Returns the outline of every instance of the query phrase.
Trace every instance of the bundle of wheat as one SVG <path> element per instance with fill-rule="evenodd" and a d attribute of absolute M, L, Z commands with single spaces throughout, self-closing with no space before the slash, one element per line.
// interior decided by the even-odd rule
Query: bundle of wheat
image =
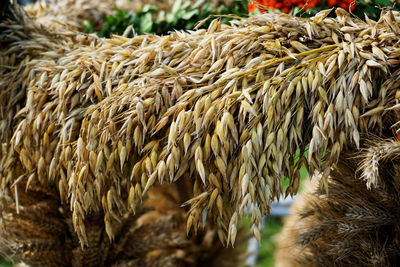
<path fill-rule="evenodd" d="M 342 157 L 337 166 L 328 179 L 329 194 L 311 187 L 305 192 L 286 223 L 282 235 L 277 256 L 279 266 L 329 266 L 333 263 L 337 266 L 397 266 L 400 261 L 400 238 L 399 225 L 400 213 L 399 204 L 400 182 L 399 161 L 400 143 L 386 140 L 376 140 L 376 144 L 368 146 L 363 154 Z M 359 180 L 366 176 L 366 171 L 379 180 L 379 186 L 369 190 L 366 185 Z M 357 170 L 357 162 L 363 157 L 362 169 Z M 294 254 L 286 253 L 290 250 L 299 252 Z M 376 169 L 376 174 L 371 173 L 371 169 Z"/>
<path fill-rule="evenodd" d="M 105 233 L 103 215 L 99 213 L 88 215 L 85 222 L 87 238 L 87 245 L 82 248 L 72 226 L 71 215 L 67 205 L 60 205 L 60 199 L 56 192 L 50 192 L 48 188 L 44 188 L 39 185 L 33 187 L 25 192 L 25 184 L 19 184 L 19 205 L 16 207 L 12 199 L 7 199 L 3 209 L 2 221 L 4 229 L 0 231 L 0 250 L 3 256 L 11 260 L 15 259 L 22 260 L 32 266 L 205 266 L 235 266 L 243 260 L 241 254 L 231 248 L 224 248 L 219 241 L 214 227 L 210 223 L 206 228 L 201 230 L 195 238 L 187 239 L 185 232 L 185 209 L 181 208 L 178 203 L 183 200 L 181 192 L 174 185 L 154 187 L 150 190 L 135 214 L 127 213 L 120 218 L 120 222 L 115 230 L 116 236 L 112 243 Z"/>
<path fill-rule="evenodd" d="M 296 194 L 299 184 L 299 168 L 305 163 L 311 173 L 318 168 L 326 178 L 342 151 L 354 151 L 359 147 L 360 133 L 373 133 L 380 136 L 390 136 L 389 127 L 399 121 L 396 103 L 400 84 L 400 42 L 399 13 L 386 11 L 378 22 L 354 19 L 342 9 L 338 9 L 336 18 L 327 18 L 329 11 L 323 11 L 308 20 L 280 14 L 263 14 L 229 26 L 213 21 L 207 30 L 172 33 L 163 37 L 147 35 L 130 38 L 115 36 L 110 39 L 101 39 L 71 31 L 59 30 L 52 32 L 24 22 L 21 14 L 19 21 L 1 23 L 1 89 L 0 122 L 2 149 L 0 168 L 2 192 L 17 201 L 17 183 L 24 183 L 28 188 L 36 182 L 46 188 L 56 188 L 62 202 L 70 206 L 72 223 L 82 245 L 89 244 L 86 223 L 91 214 L 104 214 L 105 229 L 111 240 L 116 234 L 120 218 L 141 206 L 140 199 L 156 183 L 188 181 L 193 188 L 188 204 L 187 233 L 211 221 L 215 222 L 219 239 L 228 243 L 235 244 L 239 218 L 243 216 L 247 207 L 254 205 L 251 223 L 255 236 L 259 238 L 260 226 L 272 200 L 282 192 L 281 177 L 288 177 L 291 182 L 286 194 Z M 364 176 L 374 187 L 379 185 L 370 176 Z M 308 146 L 308 157 L 303 155 Z"/>

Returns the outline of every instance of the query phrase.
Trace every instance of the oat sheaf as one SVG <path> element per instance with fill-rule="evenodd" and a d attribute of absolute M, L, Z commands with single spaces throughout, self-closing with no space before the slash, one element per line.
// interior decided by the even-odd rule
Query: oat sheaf
<path fill-rule="evenodd" d="M 343 151 L 358 151 L 361 135 L 368 133 L 383 136 L 386 129 L 398 121 L 396 97 L 399 86 L 399 12 L 385 11 L 378 22 L 354 19 L 342 9 L 336 9 L 337 18 L 326 17 L 330 10 L 321 12 L 308 20 L 283 14 L 265 14 L 234 22 L 229 26 L 214 20 L 207 29 L 184 32 L 176 31 L 164 36 L 145 35 L 128 38 L 121 36 L 104 39 L 70 30 L 40 28 L 23 17 L 19 23 L 5 22 L 0 25 L 2 42 L 0 100 L 1 151 L 0 174 L 3 194 L 15 197 L 14 183 L 25 181 L 28 188 L 36 184 L 57 189 L 60 198 L 72 210 L 72 222 L 82 244 L 87 244 L 85 219 L 89 214 L 103 211 L 106 232 L 112 240 L 115 233 L 112 225 L 127 211 L 135 212 L 147 191 L 157 183 L 173 183 L 183 179 L 192 182 L 193 196 L 187 203 L 187 232 L 197 231 L 209 217 L 218 225 L 218 235 L 223 242 L 234 245 L 240 218 L 253 206 L 251 224 L 258 239 L 263 216 L 268 213 L 272 200 L 277 197 L 296 194 L 299 186 L 300 168 L 304 163 L 311 174 L 317 169 L 327 177 Z M 290 186 L 282 193 L 282 177 L 290 178 Z"/>

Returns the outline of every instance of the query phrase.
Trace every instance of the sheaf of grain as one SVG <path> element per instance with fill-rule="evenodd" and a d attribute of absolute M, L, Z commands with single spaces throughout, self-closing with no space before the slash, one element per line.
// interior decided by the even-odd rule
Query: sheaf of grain
<path fill-rule="evenodd" d="M 189 202 L 187 231 L 197 232 L 208 217 L 218 226 L 218 235 L 224 243 L 234 244 L 238 227 L 237 222 L 244 214 L 244 206 L 254 206 L 258 212 L 253 213 L 252 223 L 255 235 L 259 236 L 258 224 L 268 212 L 272 199 L 295 194 L 299 184 L 299 169 L 304 162 L 311 174 L 317 169 L 327 176 L 343 151 L 358 150 L 363 134 L 383 135 L 386 126 L 398 122 L 398 113 L 389 109 L 397 104 L 396 96 L 400 83 L 398 66 L 400 53 L 398 32 L 400 13 L 386 11 L 378 23 L 355 20 L 342 9 L 337 9 L 337 18 L 328 18 L 325 10 L 309 20 L 280 14 L 264 14 L 223 26 L 217 19 L 206 29 L 185 32 L 176 31 L 167 36 L 142 35 L 131 38 L 117 36 L 107 39 L 82 34 L 71 28 L 42 29 L 22 14 L 21 26 L 9 21 L 1 24 L 1 39 L 6 44 L 1 50 L 0 135 L 2 144 L 0 168 L 1 188 L 5 195 L 13 195 L 9 189 L 19 175 L 15 175 L 17 165 L 28 186 L 37 183 L 45 187 L 58 186 L 58 193 L 71 209 L 72 222 L 82 244 L 86 244 L 88 239 L 84 221 L 90 213 L 101 211 L 104 215 L 106 230 L 111 240 L 115 232 L 111 226 L 127 211 L 134 212 L 142 196 L 158 183 L 190 181 L 193 194 Z M 283 193 L 281 176 L 290 178 L 290 187 Z M 377 185 L 372 176 L 363 176 L 372 185 Z"/>

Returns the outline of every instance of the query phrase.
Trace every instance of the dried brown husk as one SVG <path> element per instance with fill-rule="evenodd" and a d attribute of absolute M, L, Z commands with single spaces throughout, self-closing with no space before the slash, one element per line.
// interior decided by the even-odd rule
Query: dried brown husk
<path fill-rule="evenodd" d="M 398 123 L 397 98 L 400 81 L 399 12 L 385 11 L 378 22 L 357 20 L 341 9 L 336 9 L 337 18 L 326 17 L 330 10 L 321 12 L 308 20 L 281 14 L 264 14 L 227 26 L 214 19 L 207 30 L 175 32 L 165 36 L 146 35 L 129 38 L 120 36 L 104 39 L 70 30 L 41 28 L 25 19 L 17 23 L 9 22 L 2 23 L 1 91 L 0 116 L 2 150 L 0 166 L 3 193 L 8 192 L 15 182 L 38 183 L 45 187 L 57 188 L 61 201 L 72 209 L 73 225 L 83 246 L 87 243 L 83 225 L 89 214 L 104 212 L 106 228 L 110 229 L 126 212 L 133 211 L 141 205 L 140 199 L 153 185 L 182 180 L 191 182 L 193 195 L 184 204 L 188 206 L 187 232 L 196 232 L 209 219 L 216 223 L 221 241 L 235 244 L 239 219 L 254 205 L 251 223 L 258 233 L 263 216 L 268 213 L 271 201 L 282 194 L 293 195 L 298 191 L 301 166 L 305 163 L 311 174 L 317 169 L 327 177 L 343 151 L 357 151 L 361 134 L 370 133 L 385 137 L 393 136 L 390 127 Z M 286 192 L 282 192 L 281 177 L 288 177 L 291 182 Z M 20 175 L 14 175 L 15 168 L 20 165 L 24 168 Z M 111 230 L 106 233 L 111 238 L 116 234 Z"/>

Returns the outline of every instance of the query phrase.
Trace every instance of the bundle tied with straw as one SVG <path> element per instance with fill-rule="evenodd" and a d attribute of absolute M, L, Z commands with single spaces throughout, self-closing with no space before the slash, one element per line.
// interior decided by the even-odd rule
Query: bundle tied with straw
<path fill-rule="evenodd" d="M 102 214 L 108 238 L 113 239 L 123 214 L 137 210 L 141 205 L 141 199 L 155 184 L 187 182 L 192 188 L 190 197 L 184 204 L 187 210 L 187 234 L 213 222 L 222 242 L 234 245 L 236 238 L 239 219 L 253 206 L 251 222 L 255 236 L 259 239 L 263 216 L 268 213 L 271 201 L 282 194 L 282 177 L 287 177 L 291 183 L 284 194 L 296 194 L 299 184 L 299 169 L 304 163 L 311 174 L 317 169 L 327 178 L 343 152 L 357 151 L 363 138 L 369 134 L 385 137 L 393 136 L 390 128 L 398 122 L 397 101 L 400 82 L 398 66 L 400 62 L 399 31 L 400 13 L 385 10 L 378 22 L 353 18 L 342 9 L 337 9 L 335 18 L 326 17 L 332 10 L 323 11 L 308 20 L 281 14 L 265 14 L 234 22 L 229 26 L 213 21 L 207 30 L 175 32 L 165 36 L 144 35 L 131 38 L 120 36 L 104 39 L 69 30 L 49 31 L 34 24 L 6 22 L 0 26 L 7 29 L 0 34 L 1 46 L 0 134 L 2 145 L 0 168 L 3 195 L 17 201 L 16 189 L 20 183 L 29 188 L 39 186 L 55 192 L 70 209 L 73 228 L 83 246 L 88 245 L 87 222 L 89 215 Z M 364 176 L 368 184 L 376 187 L 380 182 L 372 176 Z"/>
<path fill-rule="evenodd" d="M 400 217 L 399 202 L 400 183 L 399 176 L 399 161 L 400 143 L 396 141 L 383 139 L 375 137 L 363 144 L 363 153 L 342 155 L 337 166 L 328 178 L 329 195 L 324 191 L 319 190 L 319 179 L 314 179 L 312 184 L 306 186 L 306 190 L 301 195 L 292 208 L 292 214 L 287 218 L 278 243 L 276 266 L 329 266 L 334 262 L 336 266 L 397 266 L 400 261 L 400 248 L 399 221 Z M 377 187 L 369 188 L 359 180 L 378 165 L 380 166 L 378 175 L 379 182 Z M 356 169 L 360 160 L 362 169 Z"/>

